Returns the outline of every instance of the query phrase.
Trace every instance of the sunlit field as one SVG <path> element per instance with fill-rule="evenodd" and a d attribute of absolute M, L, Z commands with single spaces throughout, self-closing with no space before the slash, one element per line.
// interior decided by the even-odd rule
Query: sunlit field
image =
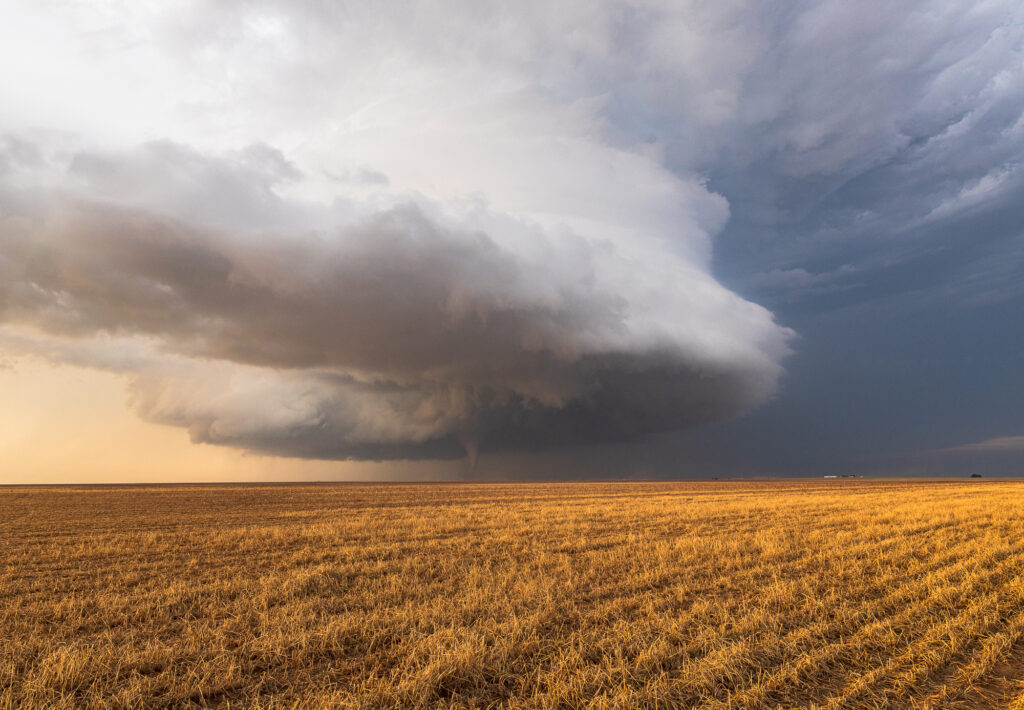
<path fill-rule="evenodd" d="M 0 488 L 0 708 L 236 707 L 847 708 L 1024 708 L 1024 483 L 986 482 L 833 481 L 559 484 Z"/>

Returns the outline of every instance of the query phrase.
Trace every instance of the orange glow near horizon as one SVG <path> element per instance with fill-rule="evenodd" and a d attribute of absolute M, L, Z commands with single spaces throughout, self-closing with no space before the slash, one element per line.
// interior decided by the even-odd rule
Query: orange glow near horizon
<path fill-rule="evenodd" d="M 127 406 L 124 377 L 109 372 L 52 364 L 36 358 L 23 358 L 7 362 L 0 369 L 0 484 L 171 482 L 293 480 L 358 480 L 438 474 L 435 466 L 417 464 L 418 472 L 409 465 L 335 461 L 310 461 L 248 454 L 230 448 L 193 444 L 183 429 L 149 423 L 138 418 Z"/>

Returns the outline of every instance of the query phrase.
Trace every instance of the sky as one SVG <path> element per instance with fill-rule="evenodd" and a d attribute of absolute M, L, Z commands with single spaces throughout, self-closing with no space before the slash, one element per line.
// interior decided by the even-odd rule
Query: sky
<path fill-rule="evenodd" d="M 1018 2 L 559 2 L 77 2 L 0 2 L 0 483 L 226 480 L 873 475 L 1024 474 L 1024 54 L 1024 8 Z"/>

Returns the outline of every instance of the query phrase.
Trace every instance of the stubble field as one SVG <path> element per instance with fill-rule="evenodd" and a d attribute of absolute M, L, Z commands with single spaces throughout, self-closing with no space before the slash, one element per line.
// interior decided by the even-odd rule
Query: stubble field
<path fill-rule="evenodd" d="M 232 486 L 0 489 L 0 708 L 238 707 L 841 708 L 1024 708 L 1024 483 L 840 481 L 364 486 Z"/>

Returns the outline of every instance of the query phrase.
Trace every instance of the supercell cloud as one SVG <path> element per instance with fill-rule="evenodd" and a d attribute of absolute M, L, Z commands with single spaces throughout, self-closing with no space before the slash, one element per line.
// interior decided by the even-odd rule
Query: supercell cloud
<path fill-rule="evenodd" d="M 610 2 L 544 4 L 433 3 L 222 3 L 73 5 L 11 4 L 0 33 L 0 242 L 0 349 L 125 374 L 133 410 L 147 420 L 188 428 L 193 440 L 288 456 L 337 459 L 452 458 L 487 450 L 531 450 L 565 444 L 627 440 L 744 414 L 773 396 L 793 334 L 765 309 L 725 289 L 712 274 L 713 241 L 730 219 L 764 227 L 764 236 L 729 248 L 739 263 L 792 223 L 802 235 L 750 283 L 765 288 L 838 289 L 861 272 L 845 260 L 810 270 L 793 257 L 811 241 L 870 239 L 975 207 L 1017 185 L 1019 164 L 976 147 L 1020 144 L 1020 34 L 999 2 L 965 13 L 926 1 L 897 16 L 861 5 Z M 895 172 L 909 191 L 894 198 Z"/>
<path fill-rule="evenodd" d="M 168 143 L 118 155 L 74 154 L 66 169 L 77 186 L 4 192 L 9 213 L 3 223 L 0 301 L 6 347 L 130 373 L 133 405 L 146 419 L 187 427 L 194 440 L 284 455 L 323 458 L 393 458 L 452 457 L 483 450 L 524 449 L 571 443 L 625 440 L 738 414 L 766 399 L 775 388 L 787 336 L 766 311 L 733 295 L 715 282 L 697 257 L 705 232 L 619 235 L 630 226 L 580 228 L 510 216 L 478 203 L 453 214 L 434 201 L 406 197 L 387 207 L 356 206 L 361 215 L 333 215 L 275 198 L 271 182 L 293 173 L 273 150 L 253 149 L 213 161 Z M 337 224 L 323 229 L 302 228 L 303 220 Z M 265 158 L 257 169 L 248 164 L 253 153 Z"/>

